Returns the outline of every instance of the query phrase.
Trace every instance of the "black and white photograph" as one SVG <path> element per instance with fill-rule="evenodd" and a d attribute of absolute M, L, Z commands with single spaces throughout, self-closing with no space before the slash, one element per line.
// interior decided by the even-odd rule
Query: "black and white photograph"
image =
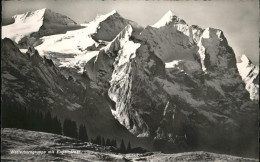
<path fill-rule="evenodd" d="M 86 161 L 90 162 L 103 161 L 137 162 L 141 161 L 164 162 L 259 162 L 259 41 L 259 0 L 143 0 L 2 0 L 1 21 L 1 161 L 58 161 L 71 162 Z"/>

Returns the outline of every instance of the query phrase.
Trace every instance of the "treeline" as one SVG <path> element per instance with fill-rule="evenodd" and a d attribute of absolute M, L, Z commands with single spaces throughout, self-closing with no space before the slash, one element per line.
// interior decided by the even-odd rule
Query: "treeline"
<path fill-rule="evenodd" d="M 76 122 L 69 119 L 65 119 L 63 123 L 63 135 L 66 136 L 73 138 L 78 139 L 85 142 L 89 142 L 87 131 L 85 125 L 80 125 L 78 129 L 77 126 Z"/>
<path fill-rule="evenodd" d="M 116 139 L 111 139 L 98 136 L 94 139 L 89 140 L 87 132 L 85 125 L 81 124 L 78 128 L 76 122 L 69 119 L 64 119 L 63 126 L 56 116 L 52 117 L 50 111 L 45 114 L 34 110 L 27 109 L 19 104 L 15 103 L 8 102 L 8 101 L 2 98 L 2 124 L 1 122 L 2 128 L 15 128 L 36 131 L 45 132 L 50 133 L 67 136 L 73 138 L 78 139 L 85 142 L 89 142 L 100 145 L 105 146 L 111 146 L 115 148 L 115 151 L 122 153 L 128 153 L 132 151 L 130 142 L 128 142 L 127 148 L 123 139 L 118 147 Z"/>
<path fill-rule="evenodd" d="M 2 102 L 2 122 L 1 124 L 3 128 L 14 128 L 30 130 L 50 133 L 67 136 L 70 137 L 82 140 L 83 141 L 88 141 L 88 137 L 87 133 L 86 128 L 84 125 L 80 125 L 79 130 L 77 128 L 76 122 L 72 121 L 68 119 L 64 120 L 63 126 L 63 130 L 60 120 L 59 121 L 57 117 L 52 117 L 50 112 L 48 112 L 44 115 L 40 112 L 33 110 L 29 110 L 25 108 L 19 104 L 13 103 L 6 104 L 6 102 Z"/>
<path fill-rule="evenodd" d="M 31 110 L 27 110 L 27 109 L 18 104 L 13 103 L 9 105 L 3 103 L 2 101 L 2 122 L 1 124 L 3 128 L 15 128 L 24 129 L 28 130 L 45 132 L 57 134 L 61 135 L 62 133 L 62 129 L 60 121 L 56 117 L 52 117 L 50 113 L 51 112 L 49 112 L 44 115 L 42 113 L 35 111 Z"/>
<path fill-rule="evenodd" d="M 126 148 L 123 138 L 120 143 L 119 147 L 118 147 L 116 139 L 105 138 L 100 136 L 95 137 L 97 138 L 91 139 L 89 140 L 86 129 L 85 125 L 80 125 L 78 130 L 77 132 L 77 127 L 76 122 L 67 119 L 64 121 L 63 128 L 63 135 L 74 138 L 76 138 L 82 141 L 87 142 L 91 142 L 91 143 L 103 146 L 110 146 L 114 147 L 115 151 L 122 153 L 130 153 L 132 150 L 130 142 L 129 141 L 127 146 Z"/>
<path fill-rule="evenodd" d="M 108 138 L 106 140 L 104 137 L 98 136 L 94 139 L 91 139 L 91 143 L 97 144 L 103 146 L 111 146 L 117 149 L 115 150 L 121 153 L 130 153 L 132 150 L 130 142 L 129 141 L 127 146 L 126 148 L 123 138 L 118 148 L 116 139 L 112 139 L 112 140 Z"/>
<path fill-rule="evenodd" d="M 15 128 L 36 131 L 51 133 L 55 134 L 62 135 L 74 138 L 79 139 L 83 141 L 88 141 L 88 137 L 86 129 L 84 125 L 80 125 L 79 130 L 77 128 L 76 122 L 72 121 L 68 119 L 64 120 L 63 126 L 62 130 L 62 125 L 60 121 L 56 116 L 52 117 L 50 111 L 45 114 L 44 114 L 35 110 L 27 109 L 21 105 L 17 103 L 13 103 L 4 97 L 2 97 L 1 112 L 2 120 L 1 124 L 2 128 Z"/>

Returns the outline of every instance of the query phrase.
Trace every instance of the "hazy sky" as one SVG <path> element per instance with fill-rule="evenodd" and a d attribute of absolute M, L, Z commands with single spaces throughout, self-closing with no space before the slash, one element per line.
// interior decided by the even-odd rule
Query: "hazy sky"
<path fill-rule="evenodd" d="M 259 63 L 259 15 L 258 0 L 230 1 L 155 1 L 97 1 L 75 0 L 37 0 L 35 1 L 31 0 L 23 1 L 6 1 L 2 2 L 2 17 L 7 18 L 17 14 L 23 13 L 29 10 L 34 10 L 44 8 L 48 8 L 54 11 L 65 15 L 80 23 L 93 20 L 97 14 L 104 14 L 116 9 L 122 17 L 135 21 L 143 26 L 152 25 L 158 21 L 168 10 L 172 10 L 178 16 L 183 19 L 189 24 L 199 25 L 203 28 L 210 27 L 218 28 L 224 31 L 224 33 L 227 38 L 229 43 L 233 48 L 239 62 L 239 58 L 242 54 L 246 54 L 254 63 Z"/>

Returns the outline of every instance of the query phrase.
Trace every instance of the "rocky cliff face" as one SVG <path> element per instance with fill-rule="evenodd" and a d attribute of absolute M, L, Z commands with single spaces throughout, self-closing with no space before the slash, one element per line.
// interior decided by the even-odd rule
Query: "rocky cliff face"
<path fill-rule="evenodd" d="M 30 47 L 26 53 L 21 53 L 17 46 L 9 39 L 6 38 L 2 40 L 2 55 L 1 59 L 2 67 L 2 95 L 7 95 L 7 97 L 25 106 L 32 105 L 27 107 L 30 107 L 38 105 L 39 108 L 48 106 L 51 109 L 57 107 L 66 106 L 62 104 L 66 104 L 69 109 L 74 109 L 81 108 L 82 104 L 83 96 L 84 92 L 81 85 L 75 82 L 69 81 L 61 74 L 59 69 L 53 64 L 52 60 L 47 59 L 40 56 L 37 50 L 32 47 Z M 68 90 L 74 86 L 75 91 Z"/>
<path fill-rule="evenodd" d="M 165 26 L 146 27 L 139 35 L 132 35 L 133 28 L 129 25 L 103 50 L 92 61 L 88 62 L 85 68 L 85 72 L 97 89 L 108 90 L 108 95 L 115 103 L 115 108 L 112 108 L 112 113 L 117 120 L 136 136 L 141 137 L 152 137 L 155 139 L 162 139 L 174 143 L 177 136 L 185 136 L 189 141 L 189 145 L 198 147 L 202 147 L 203 143 L 207 143 L 206 149 L 227 151 L 223 144 L 228 145 L 227 148 L 238 151 L 233 145 L 239 146 L 242 139 L 251 142 L 251 146 L 243 149 L 248 151 L 257 139 L 257 137 L 247 132 L 249 127 L 256 135 L 257 131 L 257 105 L 251 102 L 248 93 L 245 89 L 241 78 L 237 69 L 235 55 L 221 30 L 210 28 L 202 29 L 197 26 L 189 26 L 183 21 L 172 16 L 172 22 L 168 21 Z M 228 134 L 235 137 L 234 141 L 229 140 Z M 240 132 L 244 132 L 246 134 L 236 136 Z M 180 24 L 184 24 L 184 28 L 180 28 Z M 243 122 L 247 120 L 250 124 Z M 220 138 L 224 141 L 219 142 Z"/>

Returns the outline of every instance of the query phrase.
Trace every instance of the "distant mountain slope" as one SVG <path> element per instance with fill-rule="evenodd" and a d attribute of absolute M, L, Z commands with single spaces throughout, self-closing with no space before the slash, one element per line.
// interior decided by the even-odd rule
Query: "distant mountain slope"
<path fill-rule="evenodd" d="M 152 153 L 154 152 L 140 154 L 142 153 L 120 154 L 111 152 L 111 147 L 105 147 L 97 145 L 87 142 L 81 142 L 74 139 L 58 135 L 46 133 L 30 131 L 18 129 L 10 129 L 6 128 L 1 130 L 1 136 L 3 141 L 2 146 L 3 152 L 1 152 L 1 160 L 5 161 L 20 160 L 25 160 L 40 161 L 44 160 L 53 161 L 116 161 L 153 161 L 157 162 L 162 161 L 228 161 L 237 162 L 241 161 L 246 162 L 254 162 L 259 161 L 256 159 L 252 159 L 206 152 L 193 152 L 173 154 Z M 51 151 L 56 151 L 56 154 L 50 152 Z M 22 151 L 27 151 L 27 153 L 22 153 Z M 50 153 L 45 153 L 45 151 L 49 151 Z M 35 151 L 34 154 L 31 152 Z M 40 154 L 41 150 L 43 152 Z"/>

